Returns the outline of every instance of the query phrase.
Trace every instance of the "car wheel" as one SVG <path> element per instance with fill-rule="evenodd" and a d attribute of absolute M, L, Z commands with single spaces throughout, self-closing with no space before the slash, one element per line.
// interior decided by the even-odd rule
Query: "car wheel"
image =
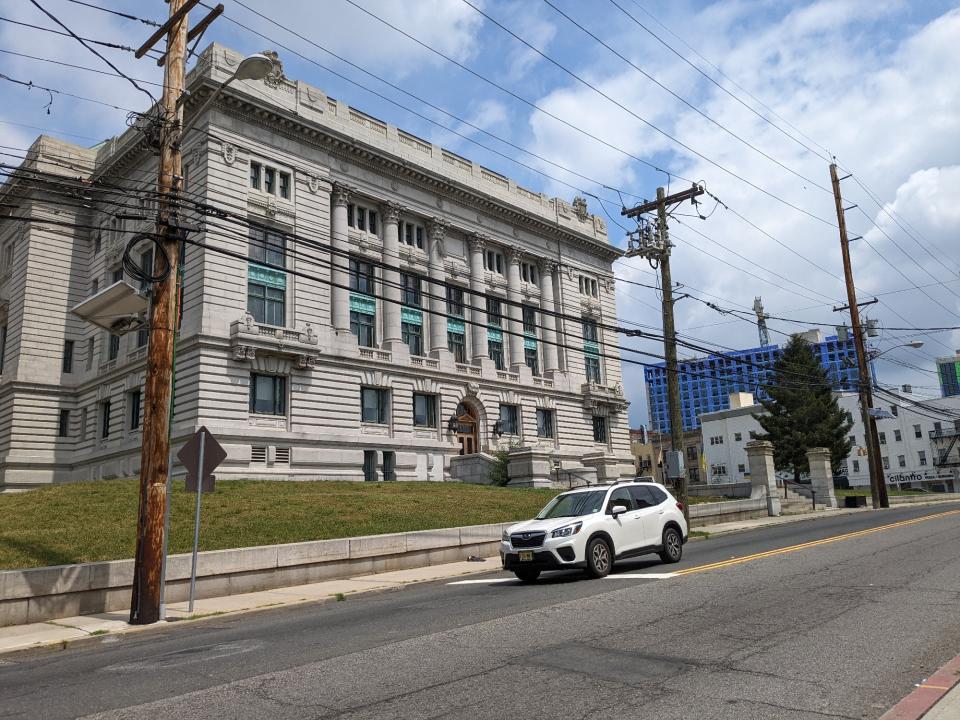
<path fill-rule="evenodd" d="M 674 527 L 669 527 L 664 530 L 662 541 L 663 549 L 659 552 L 659 556 L 662 562 L 670 564 L 680 562 L 682 555 L 682 539 L 679 532 Z"/>
<path fill-rule="evenodd" d="M 608 544 L 604 539 L 598 537 L 589 541 L 586 548 L 586 555 L 587 573 L 593 578 L 602 578 L 609 574 L 613 562 L 612 553 Z"/>
<path fill-rule="evenodd" d="M 533 582 L 537 580 L 541 572 L 539 569 L 529 568 L 525 568 L 523 569 L 518 569 L 514 571 L 517 578 L 523 582 L 528 583 Z"/>

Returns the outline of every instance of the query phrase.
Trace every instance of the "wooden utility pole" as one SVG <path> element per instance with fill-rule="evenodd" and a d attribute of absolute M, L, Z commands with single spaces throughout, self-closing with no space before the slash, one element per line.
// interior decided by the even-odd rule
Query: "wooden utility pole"
<path fill-rule="evenodd" d="M 180 232 L 176 224 L 177 196 L 182 176 L 182 158 L 180 146 L 180 128 L 182 124 L 182 106 L 177 106 L 184 89 L 186 44 L 188 26 L 187 13 L 196 2 L 189 0 L 169 0 L 169 19 L 137 52 L 138 59 L 166 32 L 167 36 L 163 93 L 158 113 L 160 124 L 160 156 L 157 194 L 158 212 L 157 233 L 167 260 L 157 257 L 154 261 L 154 272 L 165 266 L 169 271 L 164 279 L 153 285 L 149 318 L 149 330 L 140 477 L 140 492 L 136 552 L 130 615 L 130 624 L 150 624 L 160 620 L 161 587 L 169 463 L 170 429 L 174 340 L 176 320 L 175 304 Z"/>
<path fill-rule="evenodd" d="M 871 486 L 872 504 L 874 508 L 889 508 L 889 503 L 882 463 L 879 456 L 879 441 L 875 420 L 870 412 L 872 405 L 872 377 L 869 373 L 869 369 L 857 302 L 844 211 L 836 163 L 831 163 L 830 172 L 836 207 L 851 324 L 857 359 L 859 379 L 859 393 L 863 424 L 868 455 L 868 464 Z"/>
<path fill-rule="evenodd" d="M 683 433 L 679 383 L 679 372 L 674 315 L 674 303 L 670 265 L 671 244 L 669 238 L 667 218 L 667 207 L 687 200 L 692 201 L 705 191 L 702 187 L 695 185 L 690 189 L 667 197 L 664 187 L 657 188 L 657 201 L 647 202 L 628 210 L 623 210 L 621 214 L 627 217 L 636 217 L 644 213 L 657 210 L 657 242 L 628 249 L 626 256 L 643 256 L 658 262 L 661 275 L 662 309 L 662 322 L 664 338 L 664 354 L 666 365 L 667 390 L 670 424 L 671 447 L 673 451 L 683 453 Z M 689 512 L 686 474 L 674 479 L 677 498 L 682 504 L 685 517 L 689 523 Z"/>

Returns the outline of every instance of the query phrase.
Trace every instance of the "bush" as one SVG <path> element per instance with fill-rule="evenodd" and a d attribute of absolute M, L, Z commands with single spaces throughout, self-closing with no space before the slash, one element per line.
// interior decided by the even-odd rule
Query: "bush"
<path fill-rule="evenodd" d="M 498 486 L 505 486 L 509 483 L 508 466 L 510 448 L 495 450 L 492 455 L 496 461 L 491 471 L 490 476 L 491 484 Z"/>

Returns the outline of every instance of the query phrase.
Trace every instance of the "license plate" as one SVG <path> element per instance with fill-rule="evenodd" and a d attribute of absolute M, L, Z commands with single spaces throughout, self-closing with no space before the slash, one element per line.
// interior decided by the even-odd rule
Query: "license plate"
<path fill-rule="evenodd" d="M 534 555 L 533 551 L 519 551 L 519 562 L 530 562 L 534 560 Z"/>

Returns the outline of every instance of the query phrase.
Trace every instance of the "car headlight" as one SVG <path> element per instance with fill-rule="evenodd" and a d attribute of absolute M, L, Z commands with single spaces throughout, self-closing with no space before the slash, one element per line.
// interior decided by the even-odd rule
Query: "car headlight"
<path fill-rule="evenodd" d="M 560 528 L 559 528 L 551 532 L 551 538 L 559 538 L 572 536 L 578 533 L 582 526 L 582 522 L 577 522 Z"/>
<path fill-rule="evenodd" d="M 505 529 L 502 534 L 502 541 L 505 543 L 509 543 L 510 539 L 509 533 L 508 533 Z"/>

